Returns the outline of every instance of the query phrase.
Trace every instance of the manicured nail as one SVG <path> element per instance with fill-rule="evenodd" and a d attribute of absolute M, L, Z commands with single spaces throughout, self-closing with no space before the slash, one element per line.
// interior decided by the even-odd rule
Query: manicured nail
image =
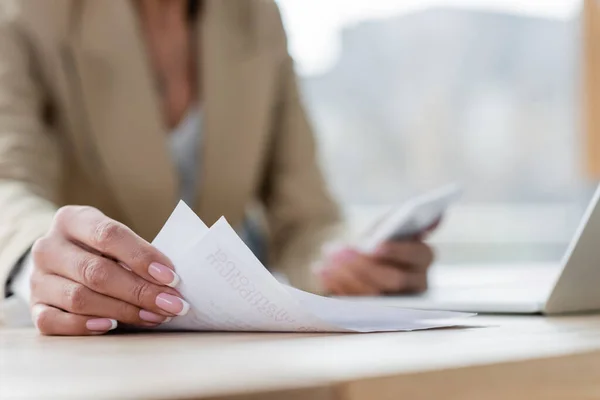
<path fill-rule="evenodd" d="M 150 275 L 158 281 L 170 287 L 176 287 L 180 281 L 179 277 L 174 271 L 167 267 L 161 264 L 157 263 L 152 263 L 149 267 L 148 271 Z"/>
<path fill-rule="evenodd" d="M 340 251 L 336 253 L 334 257 L 337 261 L 344 262 L 348 262 L 352 261 L 356 258 L 357 254 L 356 250 L 351 249 L 347 248 L 345 249 Z"/>
<path fill-rule="evenodd" d="M 141 319 L 148 322 L 155 323 L 162 323 L 167 322 L 171 319 L 168 317 L 162 316 L 146 310 L 140 310 L 139 315 L 140 319 Z"/>
<path fill-rule="evenodd" d="M 112 330 L 117 327 L 117 321 L 113 319 L 101 318 L 103 319 L 91 319 L 86 322 L 86 328 L 91 331 L 100 332 L 104 332 Z"/>
<path fill-rule="evenodd" d="M 180 316 L 187 314 L 190 308 L 189 303 L 175 296 L 165 293 L 160 293 L 156 298 L 156 305 L 162 309 L 173 314 Z"/>
<path fill-rule="evenodd" d="M 40 304 L 36 304 L 32 307 L 31 312 L 32 316 L 32 320 L 34 323 L 37 328 L 37 323 L 40 315 L 43 311 L 45 306 L 44 306 Z"/>

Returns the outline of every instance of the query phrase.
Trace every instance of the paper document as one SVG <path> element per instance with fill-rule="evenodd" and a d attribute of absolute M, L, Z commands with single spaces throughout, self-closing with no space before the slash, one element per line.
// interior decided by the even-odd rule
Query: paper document
<path fill-rule="evenodd" d="M 419 311 L 334 299 L 315 295 L 284 285 L 277 281 L 254 255 L 223 217 L 209 229 L 184 202 L 180 202 L 152 244 L 171 259 L 181 280 L 177 288 L 191 306 L 189 313 L 162 325 L 161 329 L 209 331 L 266 331 L 289 332 L 349 332 L 404 331 L 456 325 L 461 323 L 461 319 L 472 314 L 449 312 Z"/>

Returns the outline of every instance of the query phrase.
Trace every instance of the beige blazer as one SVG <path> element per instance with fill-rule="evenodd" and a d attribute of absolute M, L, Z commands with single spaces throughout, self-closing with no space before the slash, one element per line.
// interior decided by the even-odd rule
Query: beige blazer
<path fill-rule="evenodd" d="M 163 120 L 159 99 L 131 0 L 1 0 L 0 5 L 0 283 L 4 283 L 16 262 L 48 228 L 56 208 L 69 204 L 88 204 L 131 227 L 146 240 L 152 240 L 178 201 L 178 179 L 167 145 L 167 128 Z M 199 35 L 202 106 L 204 119 L 198 202 L 192 207 L 209 225 L 224 214 L 233 226 L 239 226 L 250 205 L 261 204 L 271 240 L 272 259 L 269 263 L 287 274 L 294 285 L 317 292 L 307 262 L 329 228 L 337 221 L 338 212 L 326 189 L 317 163 L 313 136 L 303 110 L 281 20 L 275 3 L 267 0 L 207 0 Z M 4 298 L 4 284 L 0 284 L 0 299 Z"/>

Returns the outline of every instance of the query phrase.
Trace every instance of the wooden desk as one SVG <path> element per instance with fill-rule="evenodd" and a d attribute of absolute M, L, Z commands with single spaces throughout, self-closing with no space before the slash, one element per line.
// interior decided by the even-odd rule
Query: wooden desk
<path fill-rule="evenodd" d="M 600 398 L 600 316 L 551 318 L 533 317 L 476 317 L 471 322 L 485 327 L 401 333 L 326 335 L 268 334 L 160 334 L 116 335 L 88 338 L 39 337 L 33 330 L 0 330 L 0 398 L 50 398 L 99 399 L 103 398 L 186 399 L 214 398 L 259 399 L 414 399 L 561 399 Z"/>

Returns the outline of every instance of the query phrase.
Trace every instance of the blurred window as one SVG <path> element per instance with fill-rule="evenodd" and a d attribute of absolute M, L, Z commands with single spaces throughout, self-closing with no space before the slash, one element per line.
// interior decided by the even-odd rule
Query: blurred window
<path fill-rule="evenodd" d="M 353 223 L 359 227 L 386 206 L 450 181 L 462 183 L 467 191 L 461 203 L 451 211 L 436 238 L 442 263 L 496 261 L 556 260 L 561 256 L 593 191 L 593 183 L 584 179 L 580 128 L 581 96 L 581 0 L 524 1 L 520 0 L 279 0 L 309 113 L 312 117 L 329 183 Z"/>

